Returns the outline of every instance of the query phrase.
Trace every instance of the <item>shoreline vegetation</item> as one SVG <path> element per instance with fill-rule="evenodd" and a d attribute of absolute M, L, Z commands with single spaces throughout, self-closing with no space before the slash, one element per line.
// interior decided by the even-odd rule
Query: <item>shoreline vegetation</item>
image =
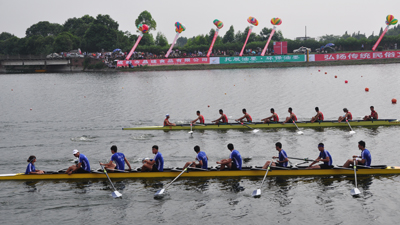
<path fill-rule="evenodd" d="M 358 65 L 366 65 L 387 64 L 400 63 L 400 59 L 396 58 L 392 58 L 388 59 L 379 59 L 357 60 L 335 61 L 304 62 L 291 62 L 269 63 L 259 63 L 227 64 L 211 64 L 189 65 L 179 65 L 157 66 L 147 66 L 131 68 L 118 68 L 114 71 L 123 72 L 146 71 L 172 71 L 195 70 L 208 70 L 231 69 L 242 69 L 265 68 L 280 68 L 303 67 L 316 67 L 335 66 Z M 109 69 L 101 71 L 111 71 Z M 84 70 L 87 71 L 92 71 L 90 70 Z"/>

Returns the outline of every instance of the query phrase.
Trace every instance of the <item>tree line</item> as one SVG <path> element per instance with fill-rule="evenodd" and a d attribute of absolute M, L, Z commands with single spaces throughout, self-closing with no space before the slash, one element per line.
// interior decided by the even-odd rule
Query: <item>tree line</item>
<path fill-rule="evenodd" d="M 92 52 L 111 51 L 118 48 L 125 52 L 129 51 L 137 39 L 139 33 L 133 34 L 119 30 L 119 24 L 108 15 L 103 15 L 99 14 L 96 18 L 86 15 L 80 18 L 70 18 L 63 24 L 51 23 L 47 21 L 42 21 L 32 25 L 25 32 L 26 36 L 21 39 L 7 32 L 0 33 L 0 54 L 5 55 L 40 55 L 49 54 L 53 52 L 65 52 L 79 48 L 83 51 Z M 284 38 L 281 31 L 276 31 L 268 48 L 271 49 L 274 41 L 288 41 L 288 53 L 302 46 L 310 48 L 314 50 L 329 43 L 333 43 L 343 51 L 354 51 L 361 50 L 362 45 L 367 50 L 372 48 L 379 36 L 383 32 L 382 28 L 378 36 L 372 33 L 368 38 L 365 34 L 354 33 L 350 36 L 347 32 L 341 36 L 337 35 L 325 35 L 317 40 L 312 39 L 304 40 L 292 40 Z M 136 26 L 142 23 L 149 25 L 149 33 L 143 35 L 142 39 L 136 51 L 149 52 L 156 54 L 165 54 L 169 48 L 170 44 L 163 33 L 157 32 L 155 38 L 151 32 L 156 31 L 157 24 L 148 11 L 143 11 L 134 22 Z M 229 55 L 240 51 L 247 36 L 249 27 L 235 32 L 233 24 L 223 36 L 218 36 L 214 45 L 214 50 L 227 51 Z M 175 48 L 182 52 L 207 51 L 211 43 L 215 33 L 215 29 L 211 29 L 209 33 L 195 36 L 190 38 L 184 37 L 178 38 Z M 272 29 L 265 27 L 258 33 L 251 32 L 246 49 L 263 49 Z M 380 49 L 385 47 L 389 48 L 395 44 L 400 44 L 400 25 L 397 25 L 388 31 L 380 44 Z"/>

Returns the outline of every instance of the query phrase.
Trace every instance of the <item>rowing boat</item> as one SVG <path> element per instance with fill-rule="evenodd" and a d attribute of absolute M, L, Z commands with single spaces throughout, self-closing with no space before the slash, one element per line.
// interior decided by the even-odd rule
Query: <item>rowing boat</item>
<path fill-rule="evenodd" d="M 244 125 L 236 123 L 220 125 L 214 124 L 193 124 L 192 130 L 214 130 L 237 129 L 249 129 L 249 127 L 256 129 L 279 128 L 296 128 L 294 124 L 290 123 L 282 124 L 281 122 L 277 123 L 261 123 L 255 122 Z M 365 127 L 388 126 L 400 125 L 400 121 L 396 119 L 380 119 L 382 120 L 367 121 L 361 120 L 357 120 L 349 121 L 350 127 L 357 127 L 361 126 Z M 335 127 L 349 127 L 345 120 L 340 123 L 336 120 L 326 120 L 328 121 L 316 122 L 312 123 L 309 121 L 302 121 L 296 122 L 297 126 L 301 128 L 312 128 Z M 191 128 L 190 124 L 178 124 L 175 126 L 149 126 L 126 128 L 122 128 L 122 130 L 186 130 L 190 130 Z"/>
<path fill-rule="evenodd" d="M 96 171 L 89 173 L 79 173 L 68 175 L 64 173 L 52 172 L 44 174 L 25 175 L 21 173 L 13 174 L 0 174 L 0 180 L 4 181 L 7 180 L 63 180 L 86 179 L 107 179 L 106 174 Z M 245 167 L 241 170 L 230 170 L 220 171 L 214 168 L 210 168 L 210 170 L 205 170 L 190 168 L 187 173 L 183 173 L 180 177 L 193 178 L 204 178 L 227 177 L 262 177 L 265 175 L 265 171 L 259 167 Z M 285 169 L 279 168 L 273 168 L 269 171 L 268 176 L 276 177 L 299 176 L 353 176 L 353 169 L 349 169 L 338 167 L 331 169 L 318 169 L 308 170 L 303 167 L 298 168 Z M 167 168 L 162 172 L 143 172 L 137 171 L 127 172 L 112 172 L 108 173 L 109 177 L 113 179 L 136 179 L 159 178 L 173 178 L 183 171 L 180 169 Z M 392 166 L 381 165 L 383 166 L 371 166 L 371 168 L 358 168 L 357 175 L 391 175 L 400 174 L 400 166 L 390 167 Z"/>

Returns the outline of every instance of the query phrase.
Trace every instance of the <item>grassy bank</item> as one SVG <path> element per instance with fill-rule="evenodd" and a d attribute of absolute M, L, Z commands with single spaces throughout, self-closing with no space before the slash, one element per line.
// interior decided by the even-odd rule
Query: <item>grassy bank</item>
<path fill-rule="evenodd" d="M 218 64 L 196 65 L 180 65 L 158 66 L 136 67 L 134 69 L 124 68 L 119 68 L 115 70 L 119 71 L 169 71 L 192 70 L 201 70 L 224 69 L 239 69 L 262 68 L 277 68 L 300 67 L 316 67 L 331 66 L 354 65 L 382 64 L 400 63 L 400 59 L 370 59 L 368 60 L 357 60 L 335 61 L 326 61 L 314 62 L 294 62 L 272 63 L 264 63 L 242 64 Z"/>

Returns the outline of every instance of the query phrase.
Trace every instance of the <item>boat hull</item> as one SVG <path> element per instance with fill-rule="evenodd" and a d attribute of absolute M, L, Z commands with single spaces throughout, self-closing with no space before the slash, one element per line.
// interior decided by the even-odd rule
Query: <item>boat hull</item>
<path fill-rule="evenodd" d="M 257 129 L 285 128 L 297 128 L 293 123 L 288 123 L 284 124 L 280 123 L 265 123 L 267 124 L 259 123 L 254 123 L 243 125 L 236 123 L 232 124 L 223 125 L 209 124 L 203 124 L 205 125 L 196 124 L 191 128 L 194 130 L 215 130 L 238 129 L 245 129 L 249 130 L 250 128 Z M 387 126 L 393 126 L 400 125 L 400 121 L 396 119 L 386 119 L 388 120 L 365 121 L 361 120 L 351 121 L 349 122 L 352 127 L 358 127 L 362 126 L 364 127 Z M 335 119 L 335 121 L 331 121 L 315 122 L 314 123 L 308 122 L 297 122 L 296 125 L 300 128 L 313 128 L 336 127 L 349 127 L 349 125 L 345 122 L 338 123 Z M 171 126 L 146 126 L 142 127 L 122 128 L 122 130 L 179 130 L 191 130 L 190 124 L 181 124 L 183 125 Z"/>
<path fill-rule="evenodd" d="M 36 175 L 14 174 L 4 174 L 0 175 L 0 181 L 11 180 L 63 180 L 86 179 L 107 179 L 106 175 L 102 173 L 81 173 L 72 175 L 62 174 L 48 174 Z M 287 169 L 289 170 L 271 169 L 268 174 L 269 177 L 307 176 L 337 176 L 341 175 L 346 176 L 354 176 L 354 171 L 351 169 L 316 169 L 312 170 L 300 169 Z M 247 170 L 233 171 L 221 171 L 217 170 L 201 171 L 190 171 L 181 175 L 184 178 L 197 178 L 240 177 L 263 177 L 266 171 L 257 169 L 245 169 Z M 181 171 L 167 171 L 165 172 L 128 172 L 108 173 L 111 179 L 134 179 L 169 178 L 174 178 L 178 176 Z M 358 168 L 357 175 L 393 175 L 400 174 L 400 167 L 385 167 L 383 168 L 359 169 Z"/>

